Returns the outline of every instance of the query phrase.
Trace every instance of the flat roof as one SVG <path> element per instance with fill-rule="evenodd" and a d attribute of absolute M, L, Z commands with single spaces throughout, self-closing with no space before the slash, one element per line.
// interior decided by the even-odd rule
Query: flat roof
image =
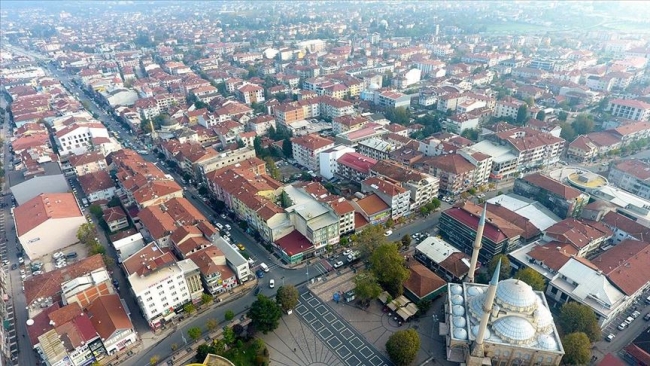
<path fill-rule="evenodd" d="M 154 284 L 159 283 L 163 281 L 167 278 L 172 276 L 176 276 L 182 274 L 182 270 L 176 264 L 164 267 L 145 276 L 141 276 L 135 272 L 131 274 L 128 278 L 129 282 L 134 293 L 137 294 L 141 292 L 151 288 Z"/>
<path fill-rule="evenodd" d="M 497 145 L 487 140 L 484 140 L 472 145 L 472 149 L 478 152 L 488 155 L 492 157 L 494 162 L 499 163 L 517 159 L 517 156 L 512 153 L 507 147 Z"/>
<path fill-rule="evenodd" d="M 554 214 L 536 201 L 527 198 L 513 193 L 509 193 L 494 197 L 488 200 L 489 203 L 502 206 L 526 218 L 539 229 L 543 231 L 561 220 L 558 216 Z"/>
<path fill-rule="evenodd" d="M 428 237 L 415 247 L 416 249 L 426 255 L 428 258 L 437 263 L 441 263 L 453 253 L 455 252 L 459 252 L 459 250 L 453 246 L 442 239 L 434 236 L 430 236 L 432 237 Z M 469 264 L 470 265 L 469 261 L 463 261 L 469 268 Z"/>

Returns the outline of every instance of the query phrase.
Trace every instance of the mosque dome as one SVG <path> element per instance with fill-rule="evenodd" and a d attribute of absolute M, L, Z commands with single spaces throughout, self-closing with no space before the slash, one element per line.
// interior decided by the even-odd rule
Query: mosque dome
<path fill-rule="evenodd" d="M 450 292 L 454 295 L 458 295 L 462 294 L 463 289 L 461 288 L 463 287 L 457 284 L 455 284 L 451 286 L 451 288 Z"/>
<path fill-rule="evenodd" d="M 368 89 L 373 91 L 376 90 L 380 89 L 381 88 L 378 84 L 374 83 L 373 83 L 369 85 Z"/>
<path fill-rule="evenodd" d="M 467 323 L 465 318 L 461 316 L 454 316 L 453 319 L 453 323 L 454 327 L 459 328 L 463 328 L 465 327 Z"/>
<path fill-rule="evenodd" d="M 471 332 L 474 337 L 477 337 L 480 326 L 478 324 L 471 327 Z M 486 328 L 485 333 L 485 339 L 489 339 L 491 337 L 491 333 L 489 328 Z"/>
<path fill-rule="evenodd" d="M 465 329 L 461 328 L 455 328 L 453 332 L 454 339 L 465 340 L 467 339 L 467 332 Z"/>
<path fill-rule="evenodd" d="M 480 319 L 483 313 L 483 304 L 485 300 L 485 294 L 481 294 L 481 295 L 476 296 L 471 299 L 468 305 L 470 314 L 477 319 Z"/>
<path fill-rule="evenodd" d="M 558 346 L 557 342 L 554 337 L 546 334 L 542 334 L 538 336 L 537 340 L 539 348 L 545 349 L 548 350 L 555 350 L 559 347 Z"/>
<path fill-rule="evenodd" d="M 496 302 L 501 305 L 503 309 L 518 310 L 534 310 L 537 306 L 537 296 L 534 292 L 531 286 L 522 281 L 515 279 L 508 279 L 499 282 L 496 291 Z"/>
<path fill-rule="evenodd" d="M 471 287 L 469 287 L 469 289 L 467 291 L 468 296 L 476 296 L 484 293 L 482 288 L 473 286 Z"/>
<path fill-rule="evenodd" d="M 500 337 L 517 344 L 522 344 L 529 343 L 536 336 L 536 330 L 530 322 L 524 318 L 516 316 L 508 316 L 506 317 L 497 319 L 492 326 L 493 331 Z"/>
<path fill-rule="evenodd" d="M 452 314 L 455 316 L 463 316 L 465 313 L 465 309 L 463 306 L 459 305 L 454 305 L 452 308 Z"/>
<path fill-rule="evenodd" d="M 553 317 L 550 312 L 546 307 L 542 306 L 538 306 L 538 308 L 534 311 L 533 315 L 536 321 L 537 325 L 537 330 L 543 333 L 547 333 L 551 330 L 554 323 Z"/>
<path fill-rule="evenodd" d="M 457 305 L 462 305 L 464 301 L 462 296 L 460 295 L 453 295 L 451 298 L 451 300 L 452 304 Z"/>

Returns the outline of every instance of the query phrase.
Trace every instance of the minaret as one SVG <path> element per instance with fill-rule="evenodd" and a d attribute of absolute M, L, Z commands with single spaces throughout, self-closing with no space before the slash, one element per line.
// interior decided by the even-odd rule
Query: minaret
<path fill-rule="evenodd" d="M 482 359 L 484 356 L 484 345 L 483 345 L 488 323 L 490 318 L 498 284 L 501 264 L 501 261 L 499 260 L 490 282 L 482 308 L 483 312 L 480 322 L 479 329 L 474 342 L 467 365 L 481 365 Z"/>
<path fill-rule="evenodd" d="M 476 268 L 479 252 L 482 246 L 482 240 L 485 224 L 486 215 L 487 209 L 487 204 L 485 204 L 483 211 L 481 215 L 477 230 L 472 253 L 469 271 L 465 282 L 473 283 L 475 274 Z"/>

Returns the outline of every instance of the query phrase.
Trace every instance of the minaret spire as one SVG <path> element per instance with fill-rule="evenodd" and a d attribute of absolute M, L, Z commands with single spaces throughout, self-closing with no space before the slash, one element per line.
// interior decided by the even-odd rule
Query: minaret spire
<path fill-rule="evenodd" d="M 478 259 L 479 252 L 482 246 L 482 240 L 485 224 L 487 209 L 487 202 L 484 206 L 479 222 L 473 247 L 469 271 L 466 280 L 469 283 L 473 283 Z"/>
<path fill-rule="evenodd" d="M 480 321 L 479 328 L 471 354 L 473 357 L 484 357 L 484 347 L 483 345 L 488 323 L 492 310 L 499 280 L 499 276 L 501 264 L 500 259 L 496 267 L 489 285 L 483 305 L 482 309 L 483 313 Z"/>

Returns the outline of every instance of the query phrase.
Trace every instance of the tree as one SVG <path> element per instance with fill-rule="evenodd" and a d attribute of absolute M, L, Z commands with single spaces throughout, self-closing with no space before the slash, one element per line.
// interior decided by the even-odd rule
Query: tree
<path fill-rule="evenodd" d="M 466 129 L 461 132 L 461 136 L 473 141 L 478 141 L 479 131 L 478 129 L 477 129 L 470 128 Z"/>
<path fill-rule="evenodd" d="M 213 297 L 209 294 L 206 293 L 202 294 L 201 299 L 202 304 L 209 304 L 213 301 Z"/>
<path fill-rule="evenodd" d="M 262 158 L 268 153 L 264 147 L 262 147 L 261 137 L 257 136 L 256 136 L 253 141 L 253 145 L 255 150 L 255 153 L 257 157 Z"/>
<path fill-rule="evenodd" d="M 364 229 L 357 237 L 357 243 L 362 257 L 369 257 L 372 252 L 379 246 L 388 242 L 381 227 L 377 225 Z"/>
<path fill-rule="evenodd" d="M 565 334 L 580 332 L 585 333 L 589 339 L 593 342 L 600 338 L 601 333 L 595 313 L 589 307 L 576 302 L 570 302 L 564 304 L 561 308 L 557 323 L 564 335 Z"/>
<path fill-rule="evenodd" d="M 282 150 L 284 155 L 288 158 L 294 157 L 293 156 L 292 143 L 290 138 L 288 137 L 286 137 L 283 141 L 282 146 Z"/>
<path fill-rule="evenodd" d="M 410 272 L 404 265 L 404 258 L 399 252 L 397 245 L 390 243 L 385 243 L 375 249 L 370 258 L 371 268 L 379 283 L 392 295 L 396 297 L 402 294 L 403 290 L 403 283 L 409 278 Z"/>
<path fill-rule="evenodd" d="M 495 270 L 498 262 L 501 261 L 501 267 L 499 275 L 499 279 L 506 279 L 510 277 L 509 275 L 511 270 L 510 266 L 510 262 L 507 256 L 503 254 L 497 254 L 489 261 L 488 266 L 488 273 L 490 277 L 491 277 Z"/>
<path fill-rule="evenodd" d="M 234 319 L 235 315 L 233 311 L 231 310 L 227 310 L 224 316 L 226 321 L 230 321 Z"/>
<path fill-rule="evenodd" d="M 528 107 L 533 107 L 535 103 L 534 98 L 531 96 L 527 98 L 526 97 L 525 101 Z"/>
<path fill-rule="evenodd" d="M 382 290 L 381 286 L 378 283 L 376 278 L 371 272 L 367 272 L 357 274 L 354 278 L 355 288 L 355 297 L 361 301 L 367 303 L 371 300 L 377 298 L 381 294 Z"/>
<path fill-rule="evenodd" d="M 89 207 L 90 214 L 91 213 L 95 218 L 99 219 L 102 218 L 103 214 L 103 212 L 100 205 L 94 204 Z"/>
<path fill-rule="evenodd" d="M 590 133 L 594 130 L 594 120 L 592 115 L 588 114 L 580 113 L 576 118 L 573 123 L 573 129 L 577 135 L 582 135 Z"/>
<path fill-rule="evenodd" d="M 516 118 L 516 124 L 519 125 L 524 125 L 527 120 L 528 109 L 528 105 L 526 104 L 522 104 L 518 109 L 517 115 Z"/>
<path fill-rule="evenodd" d="M 386 344 L 386 350 L 392 362 L 398 366 L 405 366 L 411 364 L 415 359 L 420 347 L 420 338 L 418 332 L 412 328 L 406 330 L 398 331 L 391 335 Z"/>
<path fill-rule="evenodd" d="M 224 341 L 227 345 L 232 345 L 235 341 L 236 338 L 235 333 L 232 327 L 226 326 L 223 330 L 222 336 Z"/>
<path fill-rule="evenodd" d="M 546 288 L 546 284 L 544 278 L 541 274 L 529 267 L 527 267 L 520 270 L 515 274 L 514 278 L 518 279 L 526 283 L 531 286 L 534 290 L 538 291 L 542 291 Z"/>
<path fill-rule="evenodd" d="M 546 116 L 546 112 L 543 110 L 541 110 L 537 113 L 536 118 L 537 120 L 544 121 Z"/>
<path fill-rule="evenodd" d="M 402 246 L 405 248 L 407 248 L 411 245 L 412 239 L 410 235 L 409 234 L 405 234 L 401 239 Z"/>
<path fill-rule="evenodd" d="M 279 320 L 282 314 L 280 306 L 269 298 L 261 294 L 257 296 L 257 300 L 251 304 L 248 314 L 249 317 L 257 329 L 265 334 L 277 328 L 279 323 Z"/>
<path fill-rule="evenodd" d="M 561 128 L 561 137 L 567 141 L 572 142 L 577 136 L 577 135 L 574 129 L 571 124 L 565 122 L 560 124 Z"/>
<path fill-rule="evenodd" d="M 294 203 L 293 202 L 289 195 L 283 190 L 280 195 L 280 203 L 281 207 L 286 209 L 287 208 L 293 206 Z"/>
<path fill-rule="evenodd" d="M 384 114 L 386 118 L 393 123 L 404 125 L 408 125 L 410 122 L 410 110 L 404 107 L 400 107 L 396 108 L 387 108 Z"/>
<path fill-rule="evenodd" d="M 189 303 L 185 305 L 184 304 L 183 310 L 189 315 L 190 315 L 197 310 L 194 304 L 193 303 Z"/>
<path fill-rule="evenodd" d="M 93 223 L 85 223 L 81 225 L 77 231 L 77 239 L 82 243 L 88 245 L 96 236 L 96 229 Z"/>
<path fill-rule="evenodd" d="M 197 351 L 195 356 L 195 360 L 202 363 L 204 361 L 208 354 L 212 352 L 212 347 L 211 347 L 207 344 L 202 344 L 198 346 Z"/>
<path fill-rule="evenodd" d="M 160 360 L 160 356 L 156 355 L 155 355 L 150 358 L 149 363 L 152 366 L 153 366 L 157 365 Z"/>
<path fill-rule="evenodd" d="M 226 350 L 226 342 L 222 339 L 217 339 L 212 342 L 212 352 L 215 354 L 222 356 L 225 354 Z"/>
<path fill-rule="evenodd" d="M 587 335 L 582 332 L 575 332 L 567 335 L 561 340 L 564 347 L 565 354 L 562 360 L 565 365 L 586 365 L 590 359 L 591 351 L 591 343 Z"/>
<path fill-rule="evenodd" d="M 188 336 L 194 341 L 198 340 L 201 336 L 202 335 L 202 331 L 200 327 L 191 327 L 193 328 L 189 328 L 187 331 Z"/>
<path fill-rule="evenodd" d="M 568 117 L 568 113 L 564 111 L 560 111 L 558 114 L 558 119 L 561 121 L 566 121 Z"/>
<path fill-rule="evenodd" d="M 431 203 L 434 207 L 434 209 L 436 209 L 440 208 L 442 203 L 441 202 L 439 198 L 434 197 L 431 202 Z"/>
<path fill-rule="evenodd" d="M 244 328 L 241 324 L 236 324 L 234 325 L 233 325 L 232 329 L 236 337 L 239 338 L 243 333 L 245 329 Z"/>
<path fill-rule="evenodd" d="M 285 312 L 292 309 L 297 305 L 298 301 L 298 295 L 299 297 L 298 290 L 292 285 L 284 285 L 279 287 L 277 291 L 276 297 L 276 301 Z"/>
<path fill-rule="evenodd" d="M 279 180 L 280 178 L 280 171 L 277 167 L 274 160 L 270 157 L 263 158 L 266 163 L 266 167 L 268 171 L 270 176 L 274 179 Z"/>
<path fill-rule="evenodd" d="M 216 319 L 212 318 L 211 318 L 206 321 L 206 327 L 210 333 L 217 329 L 218 325 L 218 321 Z"/>

